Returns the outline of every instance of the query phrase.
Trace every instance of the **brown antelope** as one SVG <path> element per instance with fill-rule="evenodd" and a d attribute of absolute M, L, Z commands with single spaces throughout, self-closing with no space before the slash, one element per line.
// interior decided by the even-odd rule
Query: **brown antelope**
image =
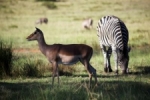
<path fill-rule="evenodd" d="M 40 18 L 34 23 L 37 24 L 43 24 L 43 23 L 47 24 L 48 22 L 48 18 Z"/>
<path fill-rule="evenodd" d="M 90 18 L 86 19 L 85 19 L 82 24 L 82 26 L 86 29 L 91 29 L 93 24 L 93 20 Z"/>
<path fill-rule="evenodd" d="M 27 40 L 31 41 L 32 40 L 37 40 L 38 42 L 39 47 L 40 51 L 44 54 L 52 65 L 53 69 L 52 80 L 52 87 L 54 83 L 54 78 L 56 74 L 58 79 L 58 85 L 59 83 L 59 79 L 58 64 L 65 64 L 70 65 L 74 64 L 79 61 L 84 65 L 89 75 L 89 87 L 92 79 L 92 75 L 94 75 L 95 79 L 95 83 L 97 84 L 97 80 L 96 71 L 92 66 L 91 67 L 90 60 L 92 56 L 93 50 L 90 46 L 83 44 L 70 44 L 66 45 L 60 44 L 54 44 L 50 45 L 46 44 L 43 34 L 43 33 L 40 29 L 36 28 L 36 29 L 32 34 L 27 37 Z"/>

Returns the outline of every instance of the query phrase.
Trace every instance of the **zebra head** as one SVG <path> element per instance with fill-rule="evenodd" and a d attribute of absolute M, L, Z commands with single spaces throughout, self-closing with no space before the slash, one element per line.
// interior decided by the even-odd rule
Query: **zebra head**
<path fill-rule="evenodd" d="M 131 49 L 132 48 L 128 47 L 126 48 L 122 51 L 123 50 L 119 50 L 118 59 L 118 64 L 122 70 L 123 75 L 124 74 L 128 73 L 128 67 L 129 57 L 129 53 Z"/>

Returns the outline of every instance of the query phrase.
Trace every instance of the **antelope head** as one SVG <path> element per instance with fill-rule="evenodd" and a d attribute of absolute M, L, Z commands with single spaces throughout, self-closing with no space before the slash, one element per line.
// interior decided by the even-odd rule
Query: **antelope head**
<path fill-rule="evenodd" d="M 41 40 L 41 38 L 43 35 L 43 33 L 40 29 L 36 28 L 36 30 L 26 38 L 28 41 L 37 40 Z"/>

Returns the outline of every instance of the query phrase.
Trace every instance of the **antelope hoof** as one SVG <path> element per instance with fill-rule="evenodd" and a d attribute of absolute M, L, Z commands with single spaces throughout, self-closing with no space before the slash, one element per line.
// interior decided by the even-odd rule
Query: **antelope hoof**
<path fill-rule="evenodd" d="M 104 72 L 108 73 L 106 72 L 108 72 L 108 68 L 106 66 L 104 69 Z"/>

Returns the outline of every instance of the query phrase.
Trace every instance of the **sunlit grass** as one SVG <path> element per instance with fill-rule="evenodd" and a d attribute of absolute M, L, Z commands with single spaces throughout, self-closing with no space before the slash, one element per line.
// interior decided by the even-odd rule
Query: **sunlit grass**
<path fill-rule="evenodd" d="M 14 50 L 21 49 L 31 48 L 32 49 L 38 50 L 37 42 L 27 42 L 26 37 L 34 31 L 35 27 L 39 27 L 43 31 L 47 44 L 61 43 L 65 44 L 76 43 L 82 43 L 87 44 L 93 47 L 94 55 L 90 62 L 99 70 L 99 65 L 101 70 L 103 69 L 103 60 L 102 53 L 100 52 L 98 39 L 96 35 L 96 28 L 97 22 L 99 18 L 105 15 L 115 15 L 122 19 L 126 24 L 129 31 L 129 46 L 134 47 L 131 51 L 130 55 L 131 55 L 130 63 L 131 69 L 135 67 L 141 65 L 145 66 L 149 65 L 149 61 L 147 60 L 149 57 L 149 52 L 145 53 L 137 51 L 142 51 L 137 47 L 144 48 L 150 44 L 149 37 L 150 30 L 146 27 L 149 25 L 149 17 L 150 13 L 147 12 L 149 7 L 149 1 L 138 1 L 140 0 L 122 2 L 121 0 L 117 1 L 111 2 L 107 0 L 97 1 L 96 0 L 92 1 L 88 0 L 89 1 L 84 1 L 84 0 L 76 2 L 72 2 L 71 0 L 67 0 L 63 2 L 55 2 L 58 8 L 55 10 L 51 10 L 42 5 L 43 2 L 36 2 L 36 0 L 21 1 L 17 0 L 13 1 L 14 0 L 9 0 L 6 2 L 3 1 L 0 5 L 1 5 L 0 12 L 0 18 L 1 22 L 0 27 L 1 33 L 0 31 L 0 36 L 7 41 L 12 41 Z M 90 17 L 94 19 L 94 29 L 89 31 L 82 29 L 81 24 L 83 19 Z M 35 25 L 35 22 L 38 18 L 43 16 L 49 19 L 48 25 Z M 24 52 L 20 52 L 19 55 L 24 54 Z M 43 55 L 41 59 L 46 59 Z M 35 53 L 34 57 L 35 56 L 40 54 Z M 38 6 L 41 9 L 37 9 Z M 113 63 L 113 56 L 112 61 Z"/>

